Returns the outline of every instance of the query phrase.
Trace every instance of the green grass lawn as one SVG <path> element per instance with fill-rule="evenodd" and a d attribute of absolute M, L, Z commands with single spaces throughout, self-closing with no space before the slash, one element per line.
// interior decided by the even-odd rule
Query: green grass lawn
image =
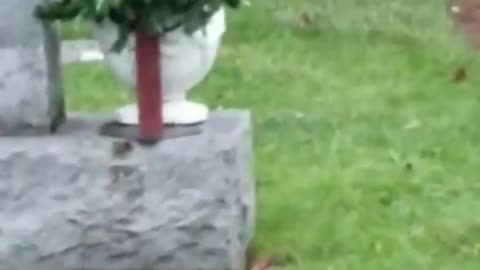
<path fill-rule="evenodd" d="M 193 98 L 207 102 L 211 107 L 244 108 L 252 111 L 255 122 L 256 173 L 258 182 L 258 227 L 254 244 L 260 256 L 272 256 L 283 265 L 283 269 L 300 270 L 395 269 L 455 270 L 480 269 L 480 184 L 480 81 L 480 53 L 473 52 L 453 29 L 445 13 L 444 0 L 409 0 L 397 1 L 375 0 L 259 0 L 252 2 L 252 7 L 230 14 L 228 31 L 216 66 L 208 78 L 193 93 Z M 70 110 L 107 111 L 128 101 L 128 95 L 103 66 L 75 64 L 65 70 Z M 463 67 L 467 70 L 467 79 L 460 83 L 451 82 L 455 70 Z M 74 37 L 85 31 L 69 29 L 68 36 Z"/>

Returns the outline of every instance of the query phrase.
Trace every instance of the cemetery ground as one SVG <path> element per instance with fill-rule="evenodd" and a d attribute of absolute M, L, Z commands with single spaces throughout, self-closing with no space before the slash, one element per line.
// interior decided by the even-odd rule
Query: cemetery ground
<path fill-rule="evenodd" d="M 373 0 L 259 0 L 241 11 L 229 13 L 229 28 L 216 65 L 206 81 L 193 91 L 193 99 L 205 101 L 213 108 L 219 107 L 251 109 L 255 122 L 256 177 L 258 182 L 258 221 L 254 246 L 257 256 L 270 258 L 284 269 L 300 270 L 335 269 L 478 269 L 480 265 L 480 190 L 480 126 L 477 121 L 480 114 L 480 54 L 469 48 L 459 33 L 455 32 L 447 15 L 444 0 L 411 0 L 395 1 Z M 68 104 L 71 110 L 92 110 L 106 112 L 132 99 L 121 87 L 101 63 L 71 64 L 65 69 Z M 66 38 L 82 37 L 85 31 L 82 27 L 70 26 L 63 31 Z"/>

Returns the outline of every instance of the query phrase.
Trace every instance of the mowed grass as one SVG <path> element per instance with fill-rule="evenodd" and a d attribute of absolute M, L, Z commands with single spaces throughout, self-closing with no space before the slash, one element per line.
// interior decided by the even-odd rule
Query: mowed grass
<path fill-rule="evenodd" d="M 258 222 L 254 246 L 259 256 L 270 256 L 285 269 L 298 270 L 396 269 L 455 270 L 480 269 L 480 123 L 480 54 L 470 49 L 459 34 L 455 32 L 445 13 L 445 4 L 439 0 L 410 0 L 396 1 L 374 0 L 259 0 L 252 2 L 252 7 L 229 13 L 229 28 L 215 68 L 206 80 L 193 91 L 193 98 L 208 103 L 211 107 L 244 108 L 253 112 L 255 133 L 256 171 L 258 186 Z M 70 110 L 106 111 L 132 100 L 103 66 L 90 64 L 66 67 L 66 81 Z M 466 79 L 452 83 L 452 76 L 458 68 L 466 68 Z"/>

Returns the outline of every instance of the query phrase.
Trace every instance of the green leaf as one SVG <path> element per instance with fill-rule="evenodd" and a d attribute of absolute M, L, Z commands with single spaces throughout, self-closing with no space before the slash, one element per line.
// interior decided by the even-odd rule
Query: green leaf
<path fill-rule="evenodd" d="M 231 7 L 239 7 L 241 0 L 46 0 L 35 8 L 34 16 L 47 21 L 53 21 L 57 20 L 64 21 L 81 19 L 85 21 L 94 22 L 100 22 L 107 18 L 117 25 L 119 34 L 117 40 L 112 49 L 116 51 L 122 50 L 128 39 L 129 34 L 137 30 L 144 31 L 161 36 L 180 27 L 184 27 L 185 32 L 190 34 L 204 26 L 215 12 L 224 4 Z"/>

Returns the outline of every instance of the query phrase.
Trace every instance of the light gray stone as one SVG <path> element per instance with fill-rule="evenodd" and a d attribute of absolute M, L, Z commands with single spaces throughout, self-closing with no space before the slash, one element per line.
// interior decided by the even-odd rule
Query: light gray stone
<path fill-rule="evenodd" d="M 52 25 L 46 24 L 33 17 L 34 7 L 42 0 L 2 0 L 0 7 L 0 16 L 2 22 L 0 26 L 0 136 L 13 135 L 45 134 L 51 132 L 64 118 L 64 99 L 62 93 L 62 89 L 60 69 L 60 48 L 57 34 Z"/>
<path fill-rule="evenodd" d="M 87 62 L 100 61 L 104 59 L 104 55 L 100 49 L 97 41 L 93 40 L 69 40 L 61 42 L 62 52 L 62 64 L 69 64 L 79 62 Z"/>
<path fill-rule="evenodd" d="M 145 148 L 133 143 L 131 148 L 121 140 L 97 136 L 95 132 L 104 119 L 96 117 L 74 117 L 53 136 L 15 138 L 0 138 L 0 270 L 146 270 L 243 270 L 246 250 L 254 232 L 255 208 L 255 189 L 253 169 L 251 122 L 249 112 L 233 111 L 213 112 L 210 119 L 205 125 L 201 135 L 167 140 L 152 148 Z"/>

